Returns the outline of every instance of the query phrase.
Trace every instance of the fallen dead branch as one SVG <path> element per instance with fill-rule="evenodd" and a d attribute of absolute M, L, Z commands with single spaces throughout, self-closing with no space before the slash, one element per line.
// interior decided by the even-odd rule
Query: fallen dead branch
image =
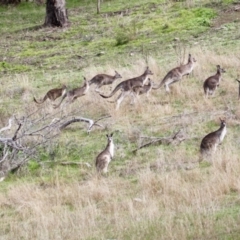
<path fill-rule="evenodd" d="M 89 123 L 89 125 L 87 129 L 87 133 L 89 134 L 93 127 L 94 126 L 102 127 L 102 128 L 104 127 L 96 122 L 98 122 L 103 119 L 111 117 L 112 116 L 105 116 L 100 118 L 95 121 L 91 119 L 80 117 L 72 117 L 74 118 L 70 120 L 61 125 L 59 128 L 61 130 L 65 128 L 69 125 L 75 122 L 85 122 Z"/>
<path fill-rule="evenodd" d="M 86 166 L 89 168 L 93 167 L 91 166 L 92 165 L 87 162 L 59 162 L 49 161 L 45 161 L 41 163 L 44 164 L 52 164 L 56 165 L 69 166 L 75 166 L 73 165 L 81 166 L 85 165 Z"/>
<path fill-rule="evenodd" d="M 14 117 L 10 118 L 7 126 L 0 129 L 0 180 L 3 180 L 8 173 L 8 172 L 16 170 L 25 164 L 31 159 L 41 163 L 41 152 L 45 151 L 51 144 L 61 132 L 61 130 L 69 125 L 74 122 L 85 122 L 89 123 L 87 130 L 88 134 L 92 130 L 94 126 L 105 127 L 97 122 L 100 121 L 111 116 L 104 116 L 96 120 L 81 117 L 69 116 L 70 115 L 58 117 L 54 115 L 46 115 L 38 117 L 36 110 L 35 112 L 23 117 L 18 118 Z M 62 162 L 61 165 L 82 165 L 83 163 Z"/>
<path fill-rule="evenodd" d="M 145 144 L 142 145 L 136 149 L 135 149 L 131 152 L 135 153 L 140 149 L 153 145 L 171 145 L 169 144 L 177 145 L 179 144 L 186 139 L 185 135 L 180 129 L 178 132 L 173 134 L 173 135 L 167 137 L 155 138 L 149 142 Z"/>

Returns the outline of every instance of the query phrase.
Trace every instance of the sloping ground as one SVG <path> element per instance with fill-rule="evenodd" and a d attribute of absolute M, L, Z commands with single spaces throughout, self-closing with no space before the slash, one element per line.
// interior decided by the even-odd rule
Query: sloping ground
<path fill-rule="evenodd" d="M 124 18 L 115 13 L 110 19 L 105 13 L 114 12 L 124 8 L 121 1 L 104 1 L 102 8 L 103 13 L 99 16 L 94 15 L 95 8 L 92 4 L 70 9 L 72 26 L 69 30 L 53 29 L 41 29 L 37 31 L 31 31 L 32 23 L 26 21 L 26 13 L 17 14 L 17 20 L 25 25 L 9 30 L 6 26 L 6 15 L 16 14 L 15 9 L 4 12 L 3 33 L 1 60 L 4 68 L 1 74 L 1 125 L 5 127 L 8 117 L 15 113 L 19 118 L 32 112 L 35 120 L 44 116 L 56 118 L 71 114 L 77 110 L 79 115 L 95 119 L 105 115 L 112 115 L 102 123 L 104 128 L 95 128 L 88 136 L 85 125 L 72 125 L 65 129 L 58 138 L 39 154 L 39 162 L 30 161 L 29 165 L 10 175 L 0 184 L 0 203 L 1 213 L 0 238 L 5 239 L 237 239 L 240 225 L 239 182 L 240 167 L 239 160 L 239 130 L 240 116 L 238 96 L 238 83 L 234 80 L 240 72 L 239 21 L 234 11 L 229 11 L 237 5 L 211 5 L 215 9 L 195 10 L 195 14 L 207 14 L 206 18 L 194 18 L 198 23 L 211 24 L 195 30 L 191 25 L 183 22 L 185 15 L 178 12 L 182 10 L 193 17 L 192 9 L 182 9 L 188 2 L 192 8 L 193 1 L 174 3 L 169 1 L 165 4 L 150 6 L 138 2 Z M 154 91 L 147 100 L 144 96 L 137 105 L 130 105 L 130 99 L 126 100 L 118 112 L 114 110 L 115 104 L 104 100 L 93 91 L 66 108 L 62 112 L 54 110 L 49 103 L 37 107 L 32 101 L 33 96 L 42 97 L 50 87 L 66 83 L 71 87 L 81 84 L 83 75 L 89 78 L 100 72 L 112 73 L 115 68 L 125 79 L 140 75 L 147 64 L 154 73 L 153 79 L 158 84 L 168 70 L 182 62 L 189 51 L 197 59 L 197 65 L 192 76 L 171 87 L 172 93 L 168 95 L 161 89 Z M 214 157 L 212 164 L 205 162 L 198 164 L 199 145 L 203 136 L 219 127 L 219 117 L 226 117 L 228 130 L 227 136 Z M 97 179 L 93 160 L 106 144 L 105 134 L 113 131 L 116 148 L 116 155 L 110 164 L 108 176 Z M 209 76 L 215 73 L 217 63 L 227 69 L 215 97 L 208 99 L 203 98 L 202 82 Z M 132 153 L 134 149 L 156 137 L 164 137 L 172 135 L 181 129 L 187 138 L 179 145 L 167 145 L 151 146 Z M 35 25 L 39 24 L 44 15 L 44 9 L 33 10 Z M 208 17 L 217 10 L 219 15 L 210 21 Z M 116 46 L 117 39 L 123 41 L 127 35 L 126 43 Z M 79 165 L 60 165 L 65 162 L 79 163 Z M 109 93 L 110 88 L 102 88 L 103 93 Z M 195 3 L 207 8 L 201 1 Z M 133 1 L 128 4 L 134 5 Z"/>

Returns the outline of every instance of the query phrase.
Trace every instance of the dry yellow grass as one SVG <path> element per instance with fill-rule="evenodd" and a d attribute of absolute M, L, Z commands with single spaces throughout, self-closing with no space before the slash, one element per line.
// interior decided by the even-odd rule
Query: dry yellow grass
<path fill-rule="evenodd" d="M 53 169 L 48 179 L 27 181 L 15 180 L 15 184 L 1 183 L 7 190 L 0 193 L 1 222 L 0 229 L 0 239 L 146 239 L 224 239 L 228 235 L 233 240 L 239 231 L 239 201 L 240 185 L 239 176 L 240 172 L 238 127 L 240 114 L 238 107 L 238 85 L 235 81 L 235 75 L 239 75 L 240 62 L 237 56 L 240 52 L 227 54 L 195 48 L 190 51 L 197 61 L 197 65 L 192 75 L 171 86 L 172 93 L 168 96 L 163 89 L 153 90 L 148 100 L 143 96 L 139 96 L 139 102 L 135 105 L 130 105 L 130 98 L 124 100 L 119 110 L 115 112 L 115 103 L 110 103 L 91 90 L 87 95 L 68 106 L 64 107 L 65 115 L 81 105 L 81 115 L 96 118 L 108 114 L 112 117 L 105 121 L 106 129 L 95 129 L 92 134 L 95 141 L 107 131 L 118 131 L 116 146 L 116 156 L 109 166 L 109 176 L 100 178 L 96 177 L 94 165 L 94 155 L 105 143 L 97 145 L 98 149 L 92 149 L 92 153 L 84 159 L 93 165 L 90 169 L 79 167 L 79 173 L 75 175 L 69 170 L 63 178 L 59 174 L 58 169 Z M 211 164 L 205 163 L 198 164 L 199 155 L 198 151 L 201 139 L 208 133 L 217 129 L 219 124 L 218 117 L 226 117 L 228 129 L 226 137 L 211 160 Z M 141 142 L 141 137 L 148 136 L 168 136 L 182 128 L 186 132 L 187 140 L 178 146 L 155 146 L 143 149 L 135 155 L 128 153 Z M 86 68 L 84 75 L 89 78 L 100 72 L 112 73 L 115 68 L 123 77 L 122 80 L 142 74 L 146 64 L 144 60 L 138 60 L 135 64 L 127 68 L 118 65 Z M 203 96 L 202 82 L 209 76 L 215 73 L 217 63 L 224 67 L 227 71 L 214 97 L 206 100 Z M 169 70 L 177 64 L 160 66 L 157 59 L 150 57 L 148 65 L 155 74 L 152 79 L 157 83 L 163 78 L 166 73 L 165 69 Z M 46 104 L 39 114 L 58 112 Z M 28 111 L 34 110 L 38 107 L 32 103 L 28 106 Z M 100 89 L 105 93 L 109 93 L 111 89 L 107 86 Z M 93 142 L 91 138 L 86 138 L 84 147 Z M 27 76 L 23 77 L 28 81 L 27 88 L 33 90 Z M 66 141 L 63 132 L 60 141 Z M 23 101 L 30 101 L 30 97 L 24 97 Z M 70 134 L 66 134 L 67 138 L 71 138 Z M 83 138 L 78 142 L 82 144 Z M 74 141 L 78 141 L 76 135 Z"/>

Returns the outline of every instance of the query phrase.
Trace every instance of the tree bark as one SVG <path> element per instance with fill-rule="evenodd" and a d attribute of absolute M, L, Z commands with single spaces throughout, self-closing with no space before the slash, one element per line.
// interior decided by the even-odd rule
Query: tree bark
<path fill-rule="evenodd" d="M 69 24 L 67 13 L 67 11 L 65 7 L 65 0 L 47 0 L 46 5 L 46 14 L 44 26 L 55 27 L 67 27 Z"/>
<path fill-rule="evenodd" d="M 97 14 L 101 13 L 100 12 L 100 8 L 101 2 L 100 1 L 102 0 L 97 0 Z"/>

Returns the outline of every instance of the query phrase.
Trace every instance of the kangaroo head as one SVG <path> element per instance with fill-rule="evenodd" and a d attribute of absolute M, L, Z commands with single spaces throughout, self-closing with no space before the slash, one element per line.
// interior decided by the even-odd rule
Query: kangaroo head
<path fill-rule="evenodd" d="M 225 73 L 227 71 L 219 66 L 221 65 L 217 65 L 217 72 L 220 73 Z"/>
<path fill-rule="evenodd" d="M 62 84 L 62 89 L 66 89 L 68 87 L 64 84 Z"/>
<path fill-rule="evenodd" d="M 226 126 L 226 122 L 225 119 L 223 119 L 219 118 L 221 123 L 222 124 L 219 126 L 224 127 Z"/>
<path fill-rule="evenodd" d="M 193 58 L 191 54 L 189 54 L 188 59 L 188 63 L 193 63 L 197 62 L 195 58 Z"/>
<path fill-rule="evenodd" d="M 150 79 L 152 78 L 148 78 L 148 84 L 152 86 L 154 84 L 153 80 Z"/>
<path fill-rule="evenodd" d="M 91 81 L 87 81 L 86 77 L 82 77 L 84 78 L 84 85 L 82 86 L 89 86 L 91 84 L 89 82 Z"/>
<path fill-rule="evenodd" d="M 106 134 L 107 140 L 108 138 L 108 143 L 113 142 L 113 136 L 112 138 L 113 134 L 113 133 L 109 134 Z"/>
<path fill-rule="evenodd" d="M 144 73 L 144 74 L 149 75 L 153 75 L 153 72 L 149 69 L 148 65 Z"/>
<path fill-rule="evenodd" d="M 115 79 L 119 78 L 123 78 L 122 77 L 115 69 L 115 77 L 114 75 Z"/>
<path fill-rule="evenodd" d="M 149 82 L 152 87 L 154 85 L 154 81 L 150 79 L 149 78 Z"/>

